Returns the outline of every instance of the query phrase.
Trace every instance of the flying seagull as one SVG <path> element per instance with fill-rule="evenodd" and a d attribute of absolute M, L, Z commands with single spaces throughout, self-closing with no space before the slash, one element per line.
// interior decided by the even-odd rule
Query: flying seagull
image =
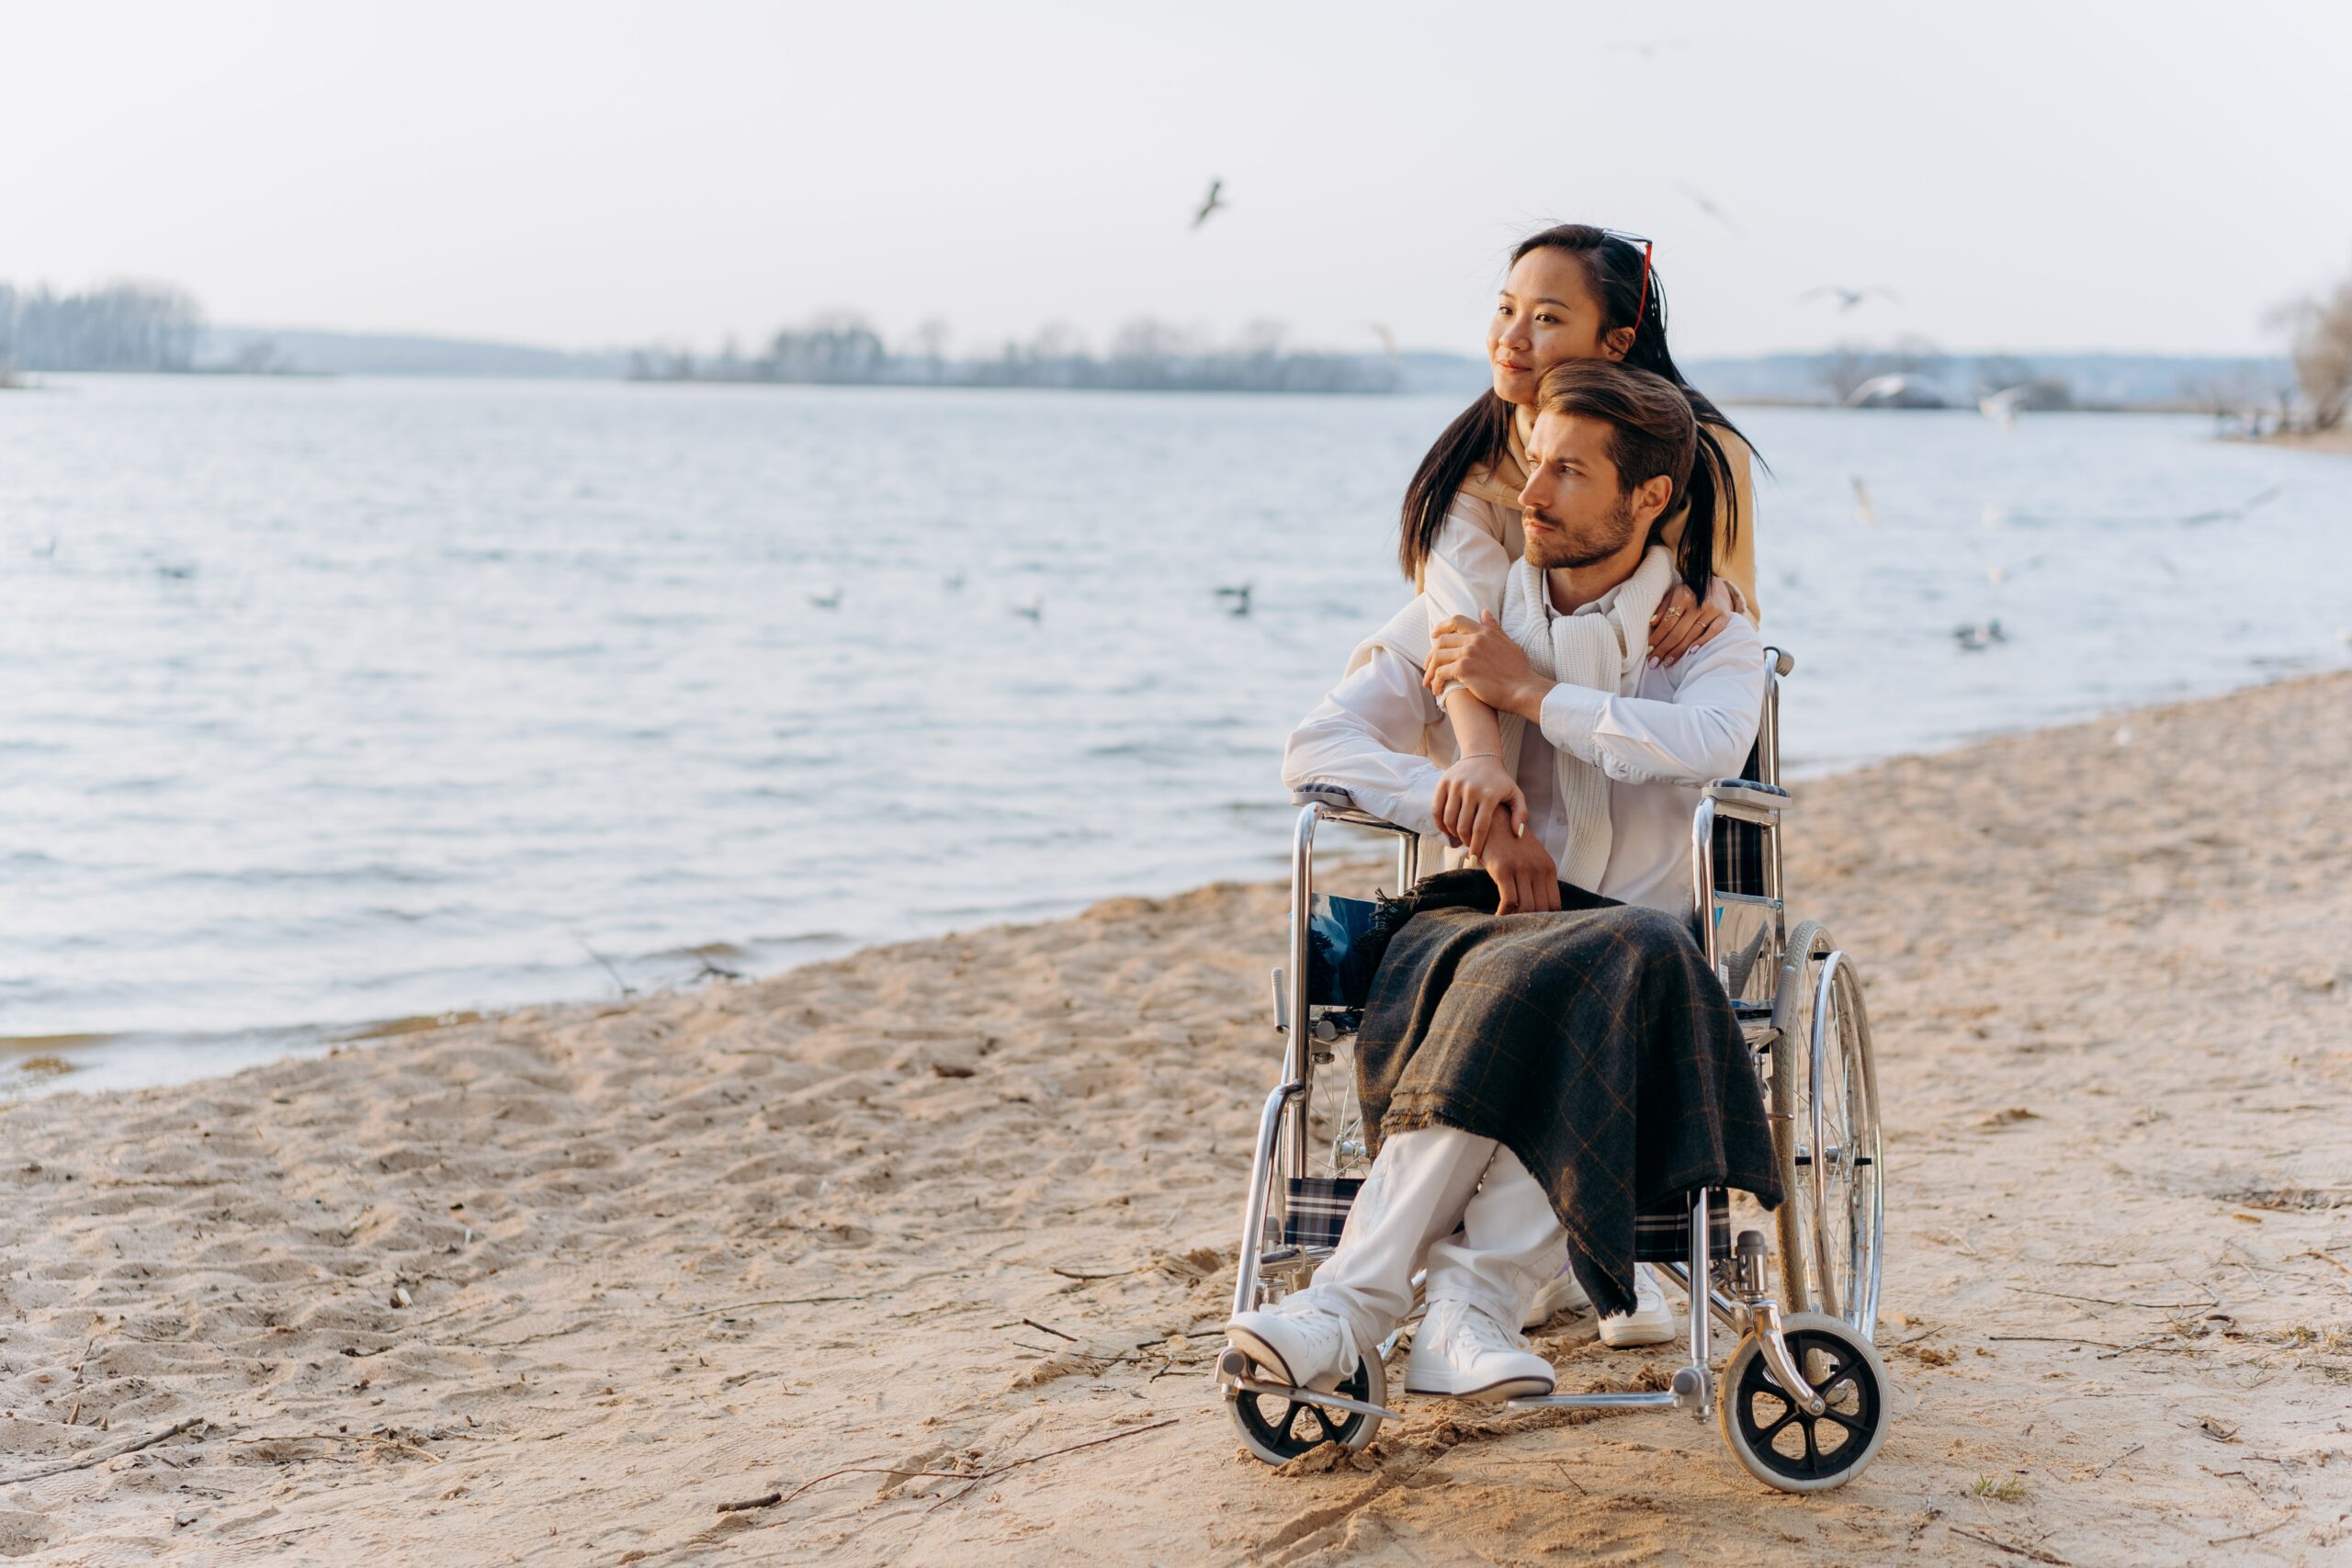
<path fill-rule="evenodd" d="M 2005 429 L 2013 428 L 2018 412 L 2030 389 L 2021 384 L 1994 392 L 1979 400 L 1978 406 L 1981 412 Z"/>
<path fill-rule="evenodd" d="M 1723 223 L 1726 227 L 1737 232 L 1738 226 L 1727 214 L 1703 194 L 1686 183 L 1677 182 L 1676 188 L 1699 207 L 1701 210 Z"/>
<path fill-rule="evenodd" d="M 1251 584 L 1244 583 L 1237 586 L 1220 586 L 1215 590 L 1216 596 L 1227 602 L 1228 612 L 1236 616 L 1247 616 L 1251 611 Z"/>
<path fill-rule="evenodd" d="M 1387 358 L 1393 362 L 1399 358 L 1399 349 L 1393 333 L 1385 325 L 1377 322 L 1368 323 L 1368 329 L 1379 339 Z"/>
<path fill-rule="evenodd" d="M 1228 205 L 1221 198 L 1222 178 L 1214 178 L 1205 197 L 1193 217 L 1191 227 L 1196 230 L 1215 212 Z"/>
<path fill-rule="evenodd" d="M 1869 491 L 1861 476 L 1852 476 L 1851 482 L 1855 502 L 1855 517 L 1857 522 L 1865 525 L 1873 525 L 1877 520 L 1876 511 Z"/>
<path fill-rule="evenodd" d="M 1846 407 L 1860 407 L 1875 399 L 1899 400 L 1911 384 L 1911 378 L 1902 373 L 1893 373 L 1871 378 L 1860 383 L 1847 396 Z"/>
<path fill-rule="evenodd" d="M 1856 288 L 1839 285 L 1822 285 L 1795 297 L 1799 303 L 1825 295 L 1835 296 L 1840 313 L 1849 312 L 1874 295 L 1883 295 L 1890 302 L 1900 303 L 1899 298 L 1890 289 L 1876 286 Z"/>
<path fill-rule="evenodd" d="M 2283 492 L 2283 486 L 2272 486 L 2238 506 L 2211 509 L 2181 517 L 2177 521 L 2185 525 L 2200 525 L 2242 519 L 2245 514 L 2267 503 Z"/>
<path fill-rule="evenodd" d="M 814 607 L 825 610 L 837 610 L 842 602 L 842 589 L 836 585 L 830 592 L 823 594 L 808 594 L 808 602 Z"/>

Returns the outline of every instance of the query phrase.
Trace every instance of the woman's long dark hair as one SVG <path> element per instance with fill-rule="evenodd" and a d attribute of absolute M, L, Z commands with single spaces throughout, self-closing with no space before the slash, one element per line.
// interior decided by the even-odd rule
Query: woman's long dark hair
<path fill-rule="evenodd" d="M 1633 344 L 1621 363 L 1658 374 L 1684 391 L 1698 423 L 1698 451 L 1685 501 L 1690 520 L 1684 527 L 1678 570 L 1695 594 L 1703 599 L 1712 581 L 1719 495 L 1726 543 L 1737 536 L 1738 502 L 1726 456 L 1714 430 L 1740 433 L 1713 402 L 1689 383 L 1673 361 L 1667 341 L 1667 306 L 1655 268 L 1647 277 L 1646 304 L 1643 303 L 1644 251 L 1623 238 L 1589 225 L 1566 223 L 1524 239 L 1510 254 L 1511 265 L 1536 249 L 1555 248 L 1577 256 L 1602 314 L 1604 333 L 1629 325 L 1636 329 Z M 1410 580 L 1433 548 L 1454 497 L 1473 468 L 1493 463 L 1508 451 L 1513 407 L 1489 389 L 1447 427 L 1421 461 L 1405 493 L 1401 514 L 1400 564 Z"/>

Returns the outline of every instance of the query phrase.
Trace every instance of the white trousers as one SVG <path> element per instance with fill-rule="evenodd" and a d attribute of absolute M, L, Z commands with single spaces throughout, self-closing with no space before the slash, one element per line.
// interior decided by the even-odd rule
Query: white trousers
<path fill-rule="evenodd" d="M 1386 1140 L 1349 1213 L 1337 1248 L 1294 1300 L 1346 1319 L 1360 1352 L 1369 1355 L 1408 1315 L 1413 1304 L 1412 1274 L 1426 1266 L 1425 1296 L 1430 1304 L 1448 1299 L 1467 1303 L 1514 1332 L 1533 1295 L 1566 1261 L 1566 1239 L 1543 1188 L 1507 1147 L 1453 1128 L 1438 1126 L 1399 1134 Z"/>

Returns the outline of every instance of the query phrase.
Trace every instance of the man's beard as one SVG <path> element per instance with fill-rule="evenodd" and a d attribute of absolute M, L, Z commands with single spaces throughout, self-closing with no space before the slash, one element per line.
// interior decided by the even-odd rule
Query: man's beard
<path fill-rule="evenodd" d="M 1551 536 L 1526 532 L 1526 559 L 1542 570 L 1572 569 L 1592 566 L 1620 554 L 1633 536 L 1635 525 L 1630 494 L 1621 496 L 1604 528 L 1577 534 L 1552 515 L 1538 510 L 1535 516 L 1560 530 Z"/>

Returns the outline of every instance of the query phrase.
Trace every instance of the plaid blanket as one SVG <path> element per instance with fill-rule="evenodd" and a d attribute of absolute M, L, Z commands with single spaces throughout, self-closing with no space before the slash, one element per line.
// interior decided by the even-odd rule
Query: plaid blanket
<path fill-rule="evenodd" d="M 1756 1073 L 1725 997 L 1685 921 L 1562 885 L 1563 912 L 1494 916 L 1494 883 L 1481 871 L 1434 875 L 1384 909 L 1387 938 L 1354 1048 L 1364 1122 L 1376 1139 L 1434 1123 L 1499 1140 L 1545 1185 L 1573 1247 L 1576 1275 L 1603 1314 L 1632 1310 L 1636 1214 L 1703 1185 L 1742 1188 L 1771 1208 L 1783 1197 Z"/>

